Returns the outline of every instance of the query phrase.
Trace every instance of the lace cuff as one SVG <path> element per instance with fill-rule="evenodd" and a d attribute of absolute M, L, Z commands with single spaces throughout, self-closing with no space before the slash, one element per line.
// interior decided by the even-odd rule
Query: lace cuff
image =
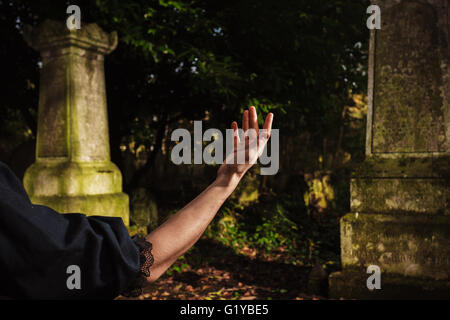
<path fill-rule="evenodd" d="M 152 252 L 152 243 L 151 243 L 140 237 L 133 237 L 132 239 L 138 247 L 140 252 L 140 268 L 139 272 L 137 276 L 127 289 L 122 294 L 123 296 L 128 297 L 136 297 L 142 294 L 142 288 L 146 282 L 146 278 L 150 276 L 150 268 L 154 262 L 154 258 Z"/>

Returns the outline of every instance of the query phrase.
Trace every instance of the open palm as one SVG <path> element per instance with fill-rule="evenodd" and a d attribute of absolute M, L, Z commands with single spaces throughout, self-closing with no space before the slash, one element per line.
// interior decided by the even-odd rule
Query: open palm
<path fill-rule="evenodd" d="M 267 142 L 270 137 L 273 119 L 273 114 L 269 113 L 266 117 L 263 128 L 260 131 L 258 124 L 256 109 L 252 106 L 249 110 L 245 110 L 243 114 L 242 123 L 243 139 L 240 139 L 238 132 L 238 125 L 235 121 L 231 124 L 234 131 L 234 136 L 233 153 L 228 154 L 224 162 L 218 170 L 218 175 L 222 175 L 231 176 L 236 175 L 241 178 L 251 167 L 261 155 Z"/>

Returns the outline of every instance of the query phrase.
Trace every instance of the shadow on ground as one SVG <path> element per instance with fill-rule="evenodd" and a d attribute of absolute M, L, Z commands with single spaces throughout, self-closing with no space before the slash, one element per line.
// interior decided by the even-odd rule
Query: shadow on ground
<path fill-rule="evenodd" d="M 308 299 L 325 298 L 308 291 L 308 275 L 311 268 L 292 265 L 278 262 L 266 261 L 236 253 L 231 249 L 203 237 L 195 246 L 195 248 L 185 255 L 184 266 L 179 272 L 173 271 L 163 276 L 153 284 L 146 287 L 143 293 L 138 299 L 225 299 L 238 299 L 242 300 L 261 299 Z"/>

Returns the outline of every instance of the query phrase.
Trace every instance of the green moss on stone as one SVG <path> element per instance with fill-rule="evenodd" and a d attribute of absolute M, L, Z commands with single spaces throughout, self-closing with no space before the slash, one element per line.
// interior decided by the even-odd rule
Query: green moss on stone
<path fill-rule="evenodd" d="M 373 214 L 347 214 L 341 220 L 341 254 L 343 268 L 373 265 L 378 265 L 390 274 L 411 275 L 424 278 L 441 279 L 450 279 L 450 217 L 435 215 L 395 215 Z"/>
<path fill-rule="evenodd" d="M 444 116 L 444 104 L 442 94 L 445 90 L 444 78 L 442 72 L 440 51 L 445 51 L 447 44 L 439 39 L 439 29 L 433 6 L 419 1 L 405 1 L 383 12 L 383 28 L 376 33 L 375 74 L 374 113 L 373 120 L 372 149 L 373 153 L 406 152 L 444 152 L 445 124 L 442 120 Z"/>
<path fill-rule="evenodd" d="M 92 216 L 94 215 L 114 217 L 118 217 L 122 219 L 125 225 L 129 225 L 129 203 L 128 196 L 124 193 L 113 193 L 109 194 L 90 195 L 72 196 L 52 196 L 30 197 L 31 203 L 44 205 L 49 207 L 60 213 L 80 213 Z"/>

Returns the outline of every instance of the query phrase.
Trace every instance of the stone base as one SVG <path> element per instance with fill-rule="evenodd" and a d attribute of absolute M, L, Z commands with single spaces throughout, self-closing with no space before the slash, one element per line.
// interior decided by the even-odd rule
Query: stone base
<path fill-rule="evenodd" d="M 450 189 L 448 186 L 448 181 L 444 178 L 412 178 L 408 179 L 400 178 L 359 178 L 351 180 L 351 210 L 354 212 L 361 212 L 400 213 L 404 212 L 413 213 L 450 215 L 450 208 L 449 204 L 450 194 Z"/>
<path fill-rule="evenodd" d="M 51 159 L 40 160 L 32 164 L 26 171 L 24 177 L 24 186 L 29 195 L 39 197 L 44 196 L 67 195 L 73 196 L 78 195 L 90 195 L 116 193 L 122 192 L 122 176 L 120 171 L 116 165 L 110 161 L 94 162 L 82 162 L 68 161 L 64 159 L 61 160 L 57 159 Z"/>
<path fill-rule="evenodd" d="M 127 194 L 123 193 L 116 193 L 114 194 L 88 195 L 80 196 L 61 196 L 39 197 L 31 197 L 30 199 L 33 203 L 47 206 L 61 213 L 82 213 L 88 215 L 93 215 L 113 217 L 121 217 L 125 226 L 129 226 L 129 199 Z"/>
<path fill-rule="evenodd" d="M 414 213 L 450 215 L 450 157 L 446 156 L 417 158 L 404 156 L 395 158 L 368 157 L 355 171 L 351 180 L 351 212 L 389 213 L 393 214 Z"/>
<path fill-rule="evenodd" d="M 419 214 L 400 214 L 392 215 L 386 214 L 350 213 L 341 218 L 341 259 L 344 270 L 348 268 L 365 267 L 372 265 L 376 265 L 380 267 L 382 274 L 395 274 L 408 277 L 427 278 L 437 280 L 450 280 L 450 216 Z"/>
<path fill-rule="evenodd" d="M 330 298 L 335 299 L 345 298 L 346 299 L 434 299 L 450 299 L 450 280 L 432 280 L 386 274 L 381 273 L 381 289 L 375 290 L 369 290 L 366 284 L 367 278 L 371 275 L 366 273 L 366 269 L 352 270 L 346 270 L 339 272 L 332 273 L 329 277 L 329 294 Z"/>
<path fill-rule="evenodd" d="M 45 205 L 61 213 L 82 213 L 88 215 L 96 215 L 122 218 L 125 225 L 129 225 L 129 196 L 122 192 L 122 175 L 116 165 L 109 161 L 95 162 L 76 162 L 56 158 L 54 159 L 40 159 L 28 168 L 24 177 L 24 186 L 32 202 L 36 204 Z"/>
<path fill-rule="evenodd" d="M 427 214 L 384 214 L 350 213 L 341 218 L 341 256 L 343 271 L 331 274 L 329 278 L 329 294 L 331 298 L 384 299 L 450 299 L 450 216 Z M 381 290 L 368 290 L 367 285 L 367 280 L 373 273 L 367 273 L 367 267 L 374 264 L 381 269 Z"/>

